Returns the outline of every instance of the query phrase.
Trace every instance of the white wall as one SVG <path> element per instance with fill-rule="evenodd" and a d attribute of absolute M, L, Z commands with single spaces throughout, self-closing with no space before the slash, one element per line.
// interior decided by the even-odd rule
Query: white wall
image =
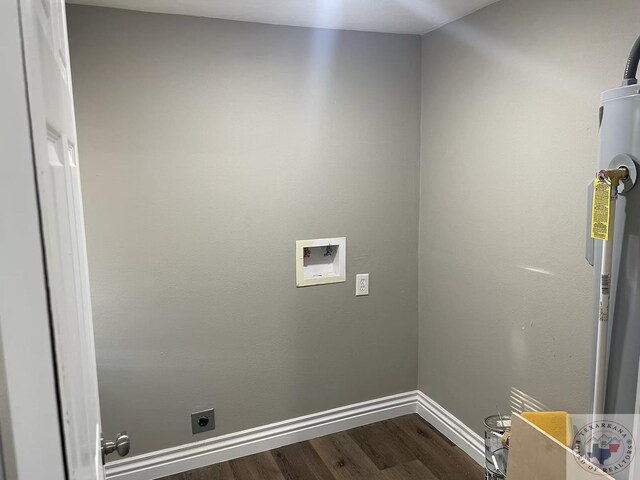
<path fill-rule="evenodd" d="M 422 70 L 422 135 L 420 223 L 420 321 L 419 388 L 480 432 L 482 418 L 497 410 L 507 411 L 511 386 L 524 391 L 554 409 L 584 412 L 588 408 L 592 367 L 592 270 L 584 260 L 586 185 L 596 174 L 599 92 L 620 85 L 626 58 L 639 30 L 640 3 L 634 0 L 604 2 L 597 0 L 503 0 L 423 37 Z"/>
<path fill-rule="evenodd" d="M 326 31 L 87 7 L 68 6 L 69 29 L 103 418 L 107 439 L 124 429 L 131 435 L 134 455 L 416 388 L 417 371 L 417 270 L 420 91 L 420 38 L 415 36 Z M 295 289 L 295 239 L 347 236 L 347 283 Z M 189 413 L 210 406 L 216 408 L 217 428 L 212 434 L 191 436 Z M 371 273 L 371 296 L 355 297 L 355 273 Z"/>

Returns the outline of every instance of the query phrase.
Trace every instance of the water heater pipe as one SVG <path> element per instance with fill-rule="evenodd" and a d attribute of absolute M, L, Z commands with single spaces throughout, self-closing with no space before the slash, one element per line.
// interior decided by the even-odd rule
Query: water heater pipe
<path fill-rule="evenodd" d="M 604 414 L 606 387 L 607 357 L 608 353 L 609 311 L 611 276 L 611 269 L 613 253 L 613 237 L 616 201 L 618 196 L 618 188 L 620 181 L 628 178 L 629 172 L 625 167 L 616 169 L 602 170 L 597 174 L 599 179 L 610 184 L 611 188 L 609 212 L 609 234 L 607 239 L 602 241 L 602 253 L 598 323 L 597 334 L 595 380 L 593 411 L 594 416 Z"/>
<path fill-rule="evenodd" d="M 640 62 L 640 37 L 638 37 L 631 50 L 625 69 L 623 85 L 634 85 L 638 83 L 636 76 Z"/>

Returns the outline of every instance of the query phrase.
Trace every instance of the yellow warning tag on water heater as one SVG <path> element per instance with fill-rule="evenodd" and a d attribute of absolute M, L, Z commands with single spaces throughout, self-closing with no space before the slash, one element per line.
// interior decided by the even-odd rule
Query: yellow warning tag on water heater
<path fill-rule="evenodd" d="M 611 185 L 596 178 L 594 182 L 591 225 L 591 237 L 595 239 L 608 240 L 609 236 L 610 206 L 611 196 Z"/>

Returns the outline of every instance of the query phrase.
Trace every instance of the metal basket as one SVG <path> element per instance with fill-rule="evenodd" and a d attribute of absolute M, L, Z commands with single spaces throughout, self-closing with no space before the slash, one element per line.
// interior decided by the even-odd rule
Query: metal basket
<path fill-rule="evenodd" d="M 511 418 L 509 415 L 492 415 L 484 419 L 485 430 L 484 434 L 485 448 L 485 480 L 503 480 L 507 478 L 508 447 L 503 444 L 503 435 L 510 430 Z"/>

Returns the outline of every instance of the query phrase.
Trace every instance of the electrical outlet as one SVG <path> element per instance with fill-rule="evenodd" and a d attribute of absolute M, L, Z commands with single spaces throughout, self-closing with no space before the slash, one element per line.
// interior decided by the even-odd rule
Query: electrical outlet
<path fill-rule="evenodd" d="M 356 274 L 356 296 L 364 296 L 369 295 L 369 274 L 368 273 L 364 274 Z"/>
<path fill-rule="evenodd" d="M 215 429 L 215 413 L 214 409 L 208 409 L 202 411 L 191 413 L 191 419 L 192 433 L 195 434 L 213 430 Z"/>

